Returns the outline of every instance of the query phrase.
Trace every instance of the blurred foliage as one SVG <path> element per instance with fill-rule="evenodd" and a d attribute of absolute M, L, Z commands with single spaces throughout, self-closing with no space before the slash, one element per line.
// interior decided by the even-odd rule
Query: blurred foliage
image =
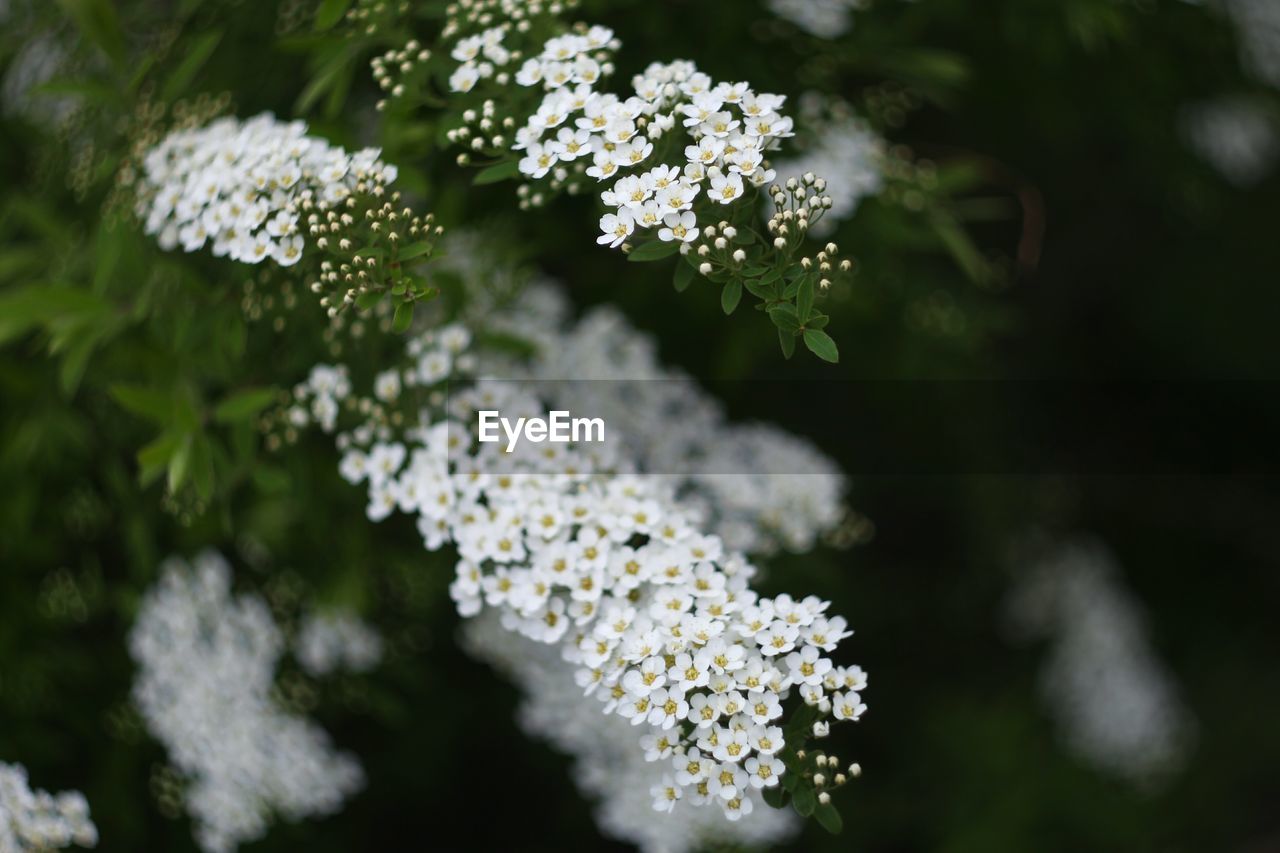
<path fill-rule="evenodd" d="M 961 0 L 877 1 L 840 40 L 816 40 L 743 0 L 585 1 L 579 16 L 616 27 L 626 42 L 618 66 L 623 79 L 651 59 L 691 56 L 710 74 L 793 95 L 814 87 L 850 101 L 938 174 L 937 204 L 918 207 L 893 194 L 866 204 L 836 238 L 858 261 L 858 276 L 827 302 L 842 363 L 786 362 L 744 311 L 725 318 L 719 291 L 700 282 L 678 295 L 666 275 L 586 243 L 593 217 L 582 199 L 561 199 L 545 216 L 516 214 L 507 185 L 479 186 L 436 147 L 439 128 L 413 112 L 376 113 L 367 61 L 395 41 L 347 33 L 344 1 L 10 2 L 1 7 L 0 64 L 5 82 L 0 157 L 0 759 L 24 762 L 41 787 L 84 789 L 108 850 L 191 850 L 189 826 L 157 805 L 163 756 L 129 706 L 125 633 L 164 555 L 218 546 L 285 617 L 300 594 L 355 604 L 387 631 L 391 654 L 376 674 L 324 685 L 315 714 L 368 771 L 370 788 L 329 821 L 277 827 L 256 849 L 360 850 L 422 836 L 424 818 L 445 814 L 475 848 L 604 848 L 559 756 L 523 737 L 513 723 L 514 692 L 456 650 L 446 559 L 426 554 L 406 520 L 368 525 L 360 496 L 334 476 L 334 450 L 321 438 L 266 452 L 254 416 L 316 362 L 332 357 L 321 311 L 305 295 L 255 321 L 245 302 L 282 293 L 278 281 L 206 255 L 164 254 L 131 223 L 115 179 L 137 140 L 170 118 L 204 108 L 307 118 L 313 131 L 344 145 L 376 144 L 444 223 L 482 224 L 508 239 L 498 248 L 561 279 L 579 306 L 612 301 L 658 339 L 664 359 L 710 379 L 778 378 L 815 383 L 806 403 L 781 408 L 728 382 L 730 410 L 808 434 L 854 474 L 876 448 L 849 444 L 839 424 L 859 406 L 834 379 L 1116 377 L 1270 380 L 1280 365 L 1276 176 L 1248 193 L 1232 188 L 1190 153 L 1176 131 L 1179 112 L 1190 100 L 1261 88 L 1242 74 L 1230 25 L 1208 9 L 1170 0 Z M 810 825 L 795 850 L 1132 851 L 1270 850 L 1280 845 L 1280 739 L 1267 711 L 1280 703 L 1275 608 L 1278 498 L 1268 479 L 1208 472 L 1201 478 L 855 477 L 853 503 L 875 523 L 876 538 L 853 551 L 776 560 L 771 583 L 829 597 L 859 631 L 851 644 L 873 677 L 867 721 L 833 739 L 832 750 L 863 763 L 867 774 L 837 798 L 845 829 L 837 839 Z M 1029 530 L 1094 531 L 1113 546 L 1151 616 L 1153 634 L 1200 722 L 1199 742 L 1184 773 L 1162 790 L 1141 793 L 1093 772 L 1063 750 L 1034 690 L 1040 650 L 1011 647 L 999 628 L 1013 542 Z M 1226 419 L 1210 441 L 1271 440 L 1276 417 L 1243 424 Z M 1228 402 L 1269 389 L 1241 382 L 1221 389 Z M 357 355 L 371 365 L 392 342 L 369 339 Z M 900 440 L 936 442 L 937 426 L 923 423 Z M 34 50 L 53 70 L 26 84 Z M 949 453 L 971 453 L 960 430 Z"/>

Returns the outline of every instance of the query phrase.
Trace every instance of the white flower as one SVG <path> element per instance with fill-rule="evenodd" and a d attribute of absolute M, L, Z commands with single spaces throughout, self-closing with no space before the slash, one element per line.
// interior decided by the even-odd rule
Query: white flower
<path fill-rule="evenodd" d="M 682 692 L 677 689 L 660 688 L 651 694 L 651 708 L 649 712 L 648 722 L 652 725 L 659 726 L 664 729 L 669 729 L 684 719 L 688 714 L 689 706 Z"/>
<path fill-rule="evenodd" d="M 740 766 L 734 763 L 725 762 L 715 764 L 711 769 L 708 779 L 708 792 L 713 796 L 727 801 L 744 798 L 749 784 L 749 779 L 746 771 Z"/>
<path fill-rule="evenodd" d="M 466 93 L 473 89 L 481 77 L 476 65 L 468 63 L 457 68 L 449 77 L 449 85 L 451 92 Z"/>
<path fill-rule="evenodd" d="M 521 173 L 536 179 L 545 176 L 555 164 L 559 158 L 559 154 L 540 143 L 531 143 L 526 150 L 526 155 L 518 161 L 518 168 Z"/>
<path fill-rule="evenodd" d="M 670 813 L 674 808 L 677 801 L 681 798 L 683 791 L 670 776 L 664 775 L 660 784 L 654 786 L 649 790 L 654 799 L 653 807 L 656 811 Z"/>
<path fill-rule="evenodd" d="M 685 179 L 680 181 L 656 192 L 656 200 L 665 211 L 672 212 L 688 211 L 701 188 Z"/>
<path fill-rule="evenodd" d="M 767 756 L 765 757 L 751 757 L 744 763 L 744 768 L 748 775 L 750 785 L 755 788 L 773 787 L 777 785 L 781 776 L 785 771 L 785 766 L 781 760 Z"/>
<path fill-rule="evenodd" d="M 735 173 L 712 176 L 710 184 L 711 188 L 707 196 L 722 204 L 729 204 L 743 195 L 744 189 L 742 175 Z"/>
<path fill-rule="evenodd" d="M 833 714 L 837 720 L 858 720 L 866 709 L 866 705 L 862 703 L 858 693 L 851 691 L 846 693 L 836 693 L 831 697 Z"/>
<path fill-rule="evenodd" d="M 790 652 L 794 647 L 798 632 L 796 628 L 780 621 L 776 621 L 767 628 L 755 636 L 763 654 L 767 656 L 773 656 Z"/>
<path fill-rule="evenodd" d="M 623 209 L 615 213 L 610 213 L 602 216 L 599 224 L 603 234 L 597 238 L 597 244 L 608 244 L 611 248 L 619 246 L 629 236 L 634 232 L 635 220 L 631 210 Z"/>
<path fill-rule="evenodd" d="M 696 218 L 693 212 L 687 210 L 680 213 L 675 212 L 667 213 L 663 218 L 664 227 L 659 230 L 658 235 L 660 240 L 668 242 L 673 241 L 690 242 L 698 238 L 698 232 Z"/>
<path fill-rule="evenodd" d="M 793 684 L 820 685 L 826 675 L 832 668 L 831 660 L 822 657 L 818 648 L 811 646 L 805 646 L 801 651 L 787 655 L 785 662 L 789 670 L 789 675 Z"/>
<path fill-rule="evenodd" d="M 393 369 L 378 374 L 374 383 L 374 392 L 376 397 L 385 402 L 390 402 L 399 397 L 401 390 L 401 379 L 399 371 Z"/>

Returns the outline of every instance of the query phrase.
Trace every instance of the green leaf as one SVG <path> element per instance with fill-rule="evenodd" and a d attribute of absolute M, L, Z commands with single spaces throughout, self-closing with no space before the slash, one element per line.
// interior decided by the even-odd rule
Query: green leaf
<path fill-rule="evenodd" d="M 343 45 L 333 51 L 323 63 L 316 74 L 300 94 L 295 104 L 293 112 L 300 115 L 308 112 L 330 90 L 338 91 L 344 78 L 343 73 L 354 60 L 361 47 L 358 43 L 353 42 Z"/>
<path fill-rule="evenodd" d="M 783 330 L 779 328 L 778 332 L 780 344 L 785 359 L 790 359 L 794 353 L 795 345 L 795 336 L 793 332 Z"/>
<path fill-rule="evenodd" d="M 165 432 L 141 449 L 137 455 L 140 471 L 139 478 L 142 485 L 146 486 L 155 480 L 168 464 L 178 444 L 177 436 L 170 432 Z"/>
<path fill-rule="evenodd" d="M 839 359 L 838 349 L 834 341 L 826 332 L 811 328 L 804 331 L 804 341 L 807 348 L 821 359 L 831 363 L 837 363 Z"/>
<path fill-rule="evenodd" d="M 731 315 L 736 308 L 740 301 L 742 293 L 742 281 L 735 279 L 727 283 L 722 290 L 721 299 L 721 305 L 722 309 L 726 315 Z"/>
<path fill-rule="evenodd" d="M 185 483 L 190 470 L 193 440 L 191 434 L 185 434 L 179 441 L 176 448 L 169 460 L 168 469 L 168 490 L 171 495 L 176 495 Z"/>
<path fill-rule="evenodd" d="M 213 496 L 215 475 L 211 442 L 206 435 L 202 434 L 196 437 L 192 449 L 192 458 L 191 462 L 192 480 L 201 501 L 208 503 Z"/>
<path fill-rule="evenodd" d="M 805 276 L 798 289 L 796 307 L 799 320 L 803 324 L 807 322 L 811 314 L 814 300 L 814 285 L 812 277 Z"/>
<path fill-rule="evenodd" d="M 747 279 L 743 283 L 747 290 L 761 300 L 772 300 L 776 295 L 776 291 L 772 286 L 760 284 L 760 281 L 753 279 Z"/>
<path fill-rule="evenodd" d="M 421 241 L 407 245 L 401 249 L 396 258 L 401 262 L 419 257 L 427 254 L 431 252 L 433 245 L 430 241 Z"/>
<path fill-rule="evenodd" d="M 230 424 L 250 420 L 275 400 L 277 395 L 276 388 L 254 388 L 236 392 L 223 399 L 214 409 L 213 417 L 217 422 Z"/>
<path fill-rule="evenodd" d="M 134 414 L 161 425 L 168 423 L 172 414 L 172 406 L 170 396 L 155 389 L 139 386 L 117 384 L 108 389 L 111 396 L 124 408 Z"/>
<path fill-rule="evenodd" d="M 661 260 L 677 253 L 679 249 L 679 243 L 675 241 L 667 241 L 655 240 L 636 246 L 627 256 L 627 260 L 635 262 L 647 262 Z"/>
<path fill-rule="evenodd" d="M 769 309 L 768 313 L 775 324 L 781 331 L 792 332 L 797 331 L 800 327 L 798 317 L 793 306 L 789 304 L 781 304 Z"/>
<path fill-rule="evenodd" d="M 808 817 L 813 814 L 817 803 L 816 796 L 813 788 L 809 784 L 799 783 L 793 795 L 793 805 L 796 811 L 803 817 Z"/>
<path fill-rule="evenodd" d="M 780 785 L 776 785 L 771 787 L 766 787 L 762 789 L 762 796 L 765 802 L 773 808 L 777 809 L 785 807 L 788 796 L 787 791 Z"/>
<path fill-rule="evenodd" d="M 330 29 L 336 25 L 342 18 L 351 4 L 352 0 L 323 0 L 316 12 L 314 22 L 314 30 L 318 32 Z"/>
<path fill-rule="evenodd" d="M 831 803 L 823 804 L 819 803 L 815 809 L 814 814 L 818 823 L 831 834 L 839 834 L 842 830 L 843 824 L 841 816 L 838 810 Z"/>
<path fill-rule="evenodd" d="M 45 284 L 37 284 L 0 293 L 0 344 L 26 334 L 32 327 L 46 325 L 51 327 L 70 324 L 90 324 L 111 311 L 109 304 L 90 292 L 75 288 Z"/>
<path fill-rule="evenodd" d="M 108 0 L 59 0 L 59 4 L 74 21 L 88 40 L 100 49 L 118 66 L 122 66 L 125 58 L 125 41 L 113 3 Z"/>
<path fill-rule="evenodd" d="M 165 81 L 162 96 L 164 101 L 172 101 L 185 93 L 197 74 L 215 50 L 223 35 L 220 29 L 203 35 L 187 48 L 181 63 L 170 73 Z"/>
<path fill-rule="evenodd" d="M 256 486 L 263 492 L 269 494 L 277 494 L 286 492 L 292 484 L 287 472 L 279 467 L 263 464 L 257 464 L 252 467 L 252 477 Z"/>
<path fill-rule="evenodd" d="M 379 303 L 383 297 L 382 293 L 375 291 L 366 291 L 358 296 L 355 301 L 356 308 L 361 311 L 367 311 Z"/>
<path fill-rule="evenodd" d="M 673 276 L 673 286 L 677 292 L 683 292 L 690 284 L 693 281 L 696 271 L 693 266 L 687 263 L 678 263 L 675 268 Z"/>
<path fill-rule="evenodd" d="M 406 331 L 411 324 L 413 316 L 415 303 L 411 301 L 401 303 L 396 307 L 393 319 L 393 331 L 397 333 L 402 333 Z"/>
<path fill-rule="evenodd" d="M 515 177 L 518 173 L 518 160 L 511 159 L 486 167 L 474 176 L 472 183 L 476 186 L 486 185 L 500 182 Z"/>
<path fill-rule="evenodd" d="M 102 335 L 101 330 L 94 330 L 75 341 L 64 354 L 59 371 L 59 385 L 64 394 L 69 397 L 74 394 L 88 366 L 90 357 Z"/>

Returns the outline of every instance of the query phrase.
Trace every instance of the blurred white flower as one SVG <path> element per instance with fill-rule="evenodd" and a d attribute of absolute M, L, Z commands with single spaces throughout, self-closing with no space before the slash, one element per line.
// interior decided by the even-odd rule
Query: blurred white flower
<path fill-rule="evenodd" d="M 0 853 L 33 853 L 75 845 L 87 847 L 96 846 L 98 839 L 97 829 L 90 818 L 88 803 L 79 791 L 67 791 L 54 795 L 42 790 L 32 790 L 29 786 L 26 769 L 21 765 L 0 762 Z"/>
<path fill-rule="evenodd" d="M 1229 181 L 1240 187 L 1247 188 L 1259 182 L 1271 172 L 1280 156 L 1280 118 L 1266 103 L 1245 97 L 1224 97 L 1193 104 L 1185 108 L 1182 115 L 1182 130 L 1193 149 Z"/>
<path fill-rule="evenodd" d="M 187 781 L 185 804 L 194 821 L 197 841 L 207 853 L 224 853 L 265 835 L 274 813 L 291 820 L 334 813 L 363 783 L 363 773 L 352 756 L 334 752 L 327 736 L 315 723 L 282 709 L 272 696 L 276 667 L 285 643 L 264 601 L 254 596 L 232 597 L 230 567 L 217 553 L 204 552 L 189 565 L 176 558 L 165 563 L 160 580 L 145 597 L 130 636 L 130 651 L 139 667 L 132 694 L 152 734 L 166 747 L 171 762 Z"/>
<path fill-rule="evenodd" d="M 871 0 L 767 0 L 768 7 L 774 14 L 791 22 L 812 35 L 822 38 L 832 39 L 844 34 L 852 28 L 854 20 L 853 12 L 868 8 Z"/>
<path fill-rule="evenodd" d="M 1100 769 L 1144 785 L 1157 784 L 1181 766 L 1193 732 L 1194 720 L 1183 704 L 1174 680 L 1151 648 L 1139 603 L 1124 589 L 1111 554 L 1097 541 L 1084 540 L 1060 544 L 1022 574 L 1010 597 L 1007 611 L 1014 628 L 1024 635 L 1048 639 L 1051 645 L 1041 675 L 1042 698 L 1071 750 Z"/>
<path fill-rule="evenodd" d="M 345 611 L 311 612 L 305 617 L 294 641 L 294 656 L 302 667 L 312 676 L 323 676 L 339 670 L 361 673 L 373 669 L 382 659 L 383 646 L 381 638 L 375 630 L 352 613 Z"/>

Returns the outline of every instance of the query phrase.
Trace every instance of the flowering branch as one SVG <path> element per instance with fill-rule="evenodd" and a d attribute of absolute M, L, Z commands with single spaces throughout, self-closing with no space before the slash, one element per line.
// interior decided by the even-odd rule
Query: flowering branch
<path fill-rule="evenodd" d="M 614 70 L 612 55 L 622 45 L 609 28 L 566 23 L 562 15 L 575 3 L 518 3 L 513 0 L 461 0 L 449 6 L 438 44 L 428 48 L 416 37 L 372 60 L 374 77 L 388 96 L 378 107 L 409 109 L 439 100 L 427 90 L 435 83 L 446 89 L 451 109 L 445 139 L 463 148 L 458 163 L 483 165 L 477 185 L 517 178 L 520 208 L 540 208 L 562 192 L 576 194 L 593 184 L 602 185 L 599 244 L 621 249 L 634 262 L 653 262 L 680 255 L 672 276 L 675 288 L 682 291 L 699 275 L 720 286 L 722 309 L 731 315 L 747 291 L 777 328 L 783 353 L 790 358 L 798 339 L 823 360 L 838 361 L 837 347 L 825 330 L 830 318 L 816 307 L 832 285 L 850 275 L 853 263 L 840 259 L 835 243 L 816 251 L 805 246 L 808 232 L 834 204 L 822 177 L 810 174 L 778 184 L 768 158 L 793 131 L 792 120 L 781 113 L 786 96 L 755 92 L 746 82 L 716 83 L 691 62 L 652 63 L 632 80 L 633 94 L 623 97 L 601 89 Z M 763 199 L 772 200 L 775 212 L 764 224 L 758 219 Z M 349 13 L 354 22 L 367 18 L 363 5 Z"/>
<path fill-rule="evenodd" d="M 802 815 L 816 815 L 830 830 L 839 828 L 828 790 L 844 782 L 848 774 L 824 770 L 834 759 L 803 748 L 808 738 L 826 736 L 831 720 L 857 720 L 865 710 L 859 692 L 867 682 L 860 667 L 838 667 L 827 657 L 849 633 L 844 618 L 827 616 L 828 601 L 761 596 L 749 587 L 755 568 L 714 534 L 706 534 L 664 478 L 635 476 L 632 460 L 578 444 L 511 459 L 494 445 L 478 442 L 475 413 L 481 407 L 521 413 L 544 411 L 548 401 L 510 383 L 468 385 L 466 377 L 480 367 L 469 330 L 456 324 L 409 340 L 410 365 L 378 376 L 371 396 L 356 395 L 344 369 L 320 365 L 295 392 L 296 405 L 276 417 L 293 428 L 311 422 L 330 432 L 349 422 L 338 436 L 343 477 L 368 489 L 370 520 L 380 521 L 397 510 L 414 514 L 428 550 L 454 545 L 460 557 L 451 593 L 463 617 L 494 609 L 505 630 L 559 649 L 581 691 L 601 703 L 601 712 L 625 719 L 641 733 L 635 748 L 666 768 L 653 807 L 668 812 L 682 799 L 695 806 L 716 804 L 730 822 L 750 814 L 758 797 L 777 807 L 790 799 Z M 446 401 L 441 383 L 452 380 Z"/>

